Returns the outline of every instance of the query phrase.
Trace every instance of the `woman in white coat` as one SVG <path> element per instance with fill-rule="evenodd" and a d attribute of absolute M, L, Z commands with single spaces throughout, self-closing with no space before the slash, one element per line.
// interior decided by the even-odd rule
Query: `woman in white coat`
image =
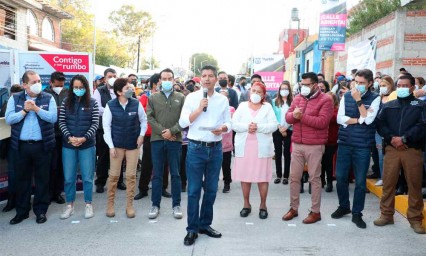
<path fill-rule="evenodd" d="M 242 102 L 234 114 L 232 121 L 232 129 L 236 132 L 235 141 L 235 154 L 234 165 L 232 169 L 232 180 L 241 181 L 241 185 L 244 198 L 244 207 L 240 213 L 240 217 L 247 217 L 251 212 L 251 206 L 249 198 L 251 187 L 251 183 L 258 183 L 258 187 L 261 199 L 259 215 L 259 218 L 266 219 L 268 215 L 266 204 L 269 183 L 272 178 L 272 158 L 274 151 L 272 133 L 278 129 L 278 123 L 271 105 L 265 101 L 266 89 L 262 82 L 257 82 L 250 88 L 250 98 L 248 102 Z"/>

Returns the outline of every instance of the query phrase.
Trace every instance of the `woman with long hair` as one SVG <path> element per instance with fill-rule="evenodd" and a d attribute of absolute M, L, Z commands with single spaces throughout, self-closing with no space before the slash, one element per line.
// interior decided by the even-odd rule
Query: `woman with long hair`
<path fill-rule="evenodd" d="M 89 84 L 86 78 L 81 75 L 75 75 L 71 81 L 67 96 L 64 100 L 60 109 L 59 120 L 59 126 L 63 135 L 62 157 L 64 177 L 64 189 L 66 197 L 67 206 L 61 216 L 61 219 L 68 219 L 74 212 L 74 204 L 76 192 L 76 184 L 77 170 L 80 170 L 83 182 L 84 200 L 86 204 L 85 209 L 85 218 L 90 218 L 94 216 L 92 204 L 92 200 L 93 182 L 96 158 L 95 143 L 96 133 L 99 123 L 99 111 L 97 103 L 91 96 Z"/>
<path fill-rule="evenodd" d="M 287 185 L 290 171 L 290 167 L 291 155 L 290 150 L 292 130 L 292 126 L 288 124 L 285 119 L 285 115 L 290 106 L 293 99 L 291 84 L 287 81 L 283 81 L 280 86 L 277 96 L 272 102 L 272 106 L 278 123 L 278 129 L 273 134 L 273 140 L 275 152 L 276 176 L 277 176 L 273 183 L 277 184 L 281 183 L 281 178 L 283 177 L 282 183 Z M 282 170 L 282 156 L 284 156 L 284 177 Z"/>

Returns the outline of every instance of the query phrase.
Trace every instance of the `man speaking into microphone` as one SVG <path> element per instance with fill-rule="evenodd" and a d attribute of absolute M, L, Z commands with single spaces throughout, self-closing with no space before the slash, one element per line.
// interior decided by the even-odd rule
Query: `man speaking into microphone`
<path fill-rule="evenodd" d="M 215 67 L 211 66 L 204 66 L 201 71 L 201 82 L 204 89 L 190 94 L 186 98 L 179 121 L 179 125 L 183 128 L 189 127 L 188 136 L 189 141 L 186 162 L 186 167 L 188 182 L 187 230 L 187 234 L 184 240 L 184 244 L 188 246 L 194 244 L 199 232 L 215 238 L 220 238 L 222 234 L 210 227 L 213 219 L 213 205 L 215 201 L 218 185 L 219 177 L 222 161 L 222 134 L 231 131 L 230 118 L 229 103 L 227 98 L 215 91 L 214 87 L 217 80 L 217 71 Z M 199 204 L 202 187 L 204 192 L 200 211 Z"/>

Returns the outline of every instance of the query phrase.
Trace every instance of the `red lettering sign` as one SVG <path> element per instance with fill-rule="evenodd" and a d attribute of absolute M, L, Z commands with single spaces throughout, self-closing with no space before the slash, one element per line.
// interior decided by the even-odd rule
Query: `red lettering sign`
<path fill-rule="evenodd" d="M 56 71 L 63 72 L 89 72 L 89 56 L 87 55 L 81 55 L 59 54 L 40 54 L 41 57 L 53 67 Z"/>

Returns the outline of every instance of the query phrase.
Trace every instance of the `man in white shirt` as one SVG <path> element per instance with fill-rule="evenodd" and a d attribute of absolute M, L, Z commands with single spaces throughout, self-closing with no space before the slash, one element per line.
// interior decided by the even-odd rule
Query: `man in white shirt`
<path fill-rule="evenodd" d="M 371 149 L 375 144 L 375 136 L 376 128 L 374 122 L 380 106 L 380 96 L 369 89 L 374 83 L 372 70 L 365 69 L 357 71 L 355 78 L 356 86 L 342 96 L 336 122 L 341 125 L 338 136 L 338 146 L 336 172 L 336 176 L 337 182 L 336 186 L 339 200 L 339 208 L 330 216 L 336 219 L 341 218 L 345 215 L 352 212 L 352 220 L 358 228 L 366 228 L 366 224 L 362 219 L 362 210 L 364 209 L 366 186 L 366 177 L 370 162 Z M 355 187 L 352 211 L 350 209 L 348 176 L 351 168 L 353 169 L 355 177 Z"/>
<path fill-rule="evenodd" d="M 188 246 L 193 244 L 198 236 L 198 233 L 203 234 L 216 238 L 220 238 L 222 234 L 210 227 L 213 219 L 213 205 L 215 200 L 218 187 L 218 182 L 222 161 L 222 133 L 230 132 L 230 115 L 228 99 L 224 96 L 215 91 L 214 87 L 217 81 L 217 71 L 215 67 L 211 66 L 204 66 L 201 71 L 201 81 L 204 89 L 190 94 L 186 98 L 179 121 L 179 125 L 183 128 L 189 127 L 188 136 L 189 142 L 186 163 L 186 167 L 188 182 L 188 203 L 187 210 L 188 220 L 187 234 L 184 240 L 184 244 Z M 204 192 L 201 208 L 200 210 L 199 203 L 202 187 Z M 207 91 L 207 97 L 203 96 L 205 88 Z"/>

